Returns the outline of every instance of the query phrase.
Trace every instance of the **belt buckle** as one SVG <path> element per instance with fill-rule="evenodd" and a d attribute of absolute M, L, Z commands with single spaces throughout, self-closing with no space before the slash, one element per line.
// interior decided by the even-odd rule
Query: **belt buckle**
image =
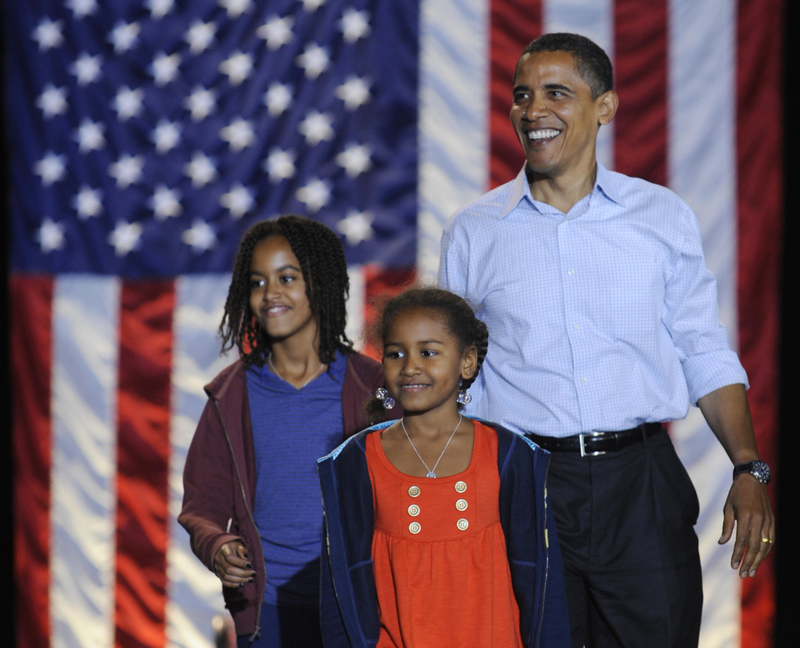
<path fill-rule="evenodd" d="M 589 437 L 590 438 L 603 436 L 603 432 L 594 432 L 592 433 L 582 433 L 578 435 L 580 450 L 580 457 L 593 456 L 597 456 L 606 454 L 606 451 L 602 451 L 586 452 L 585 445 L 585 438 Z"/>

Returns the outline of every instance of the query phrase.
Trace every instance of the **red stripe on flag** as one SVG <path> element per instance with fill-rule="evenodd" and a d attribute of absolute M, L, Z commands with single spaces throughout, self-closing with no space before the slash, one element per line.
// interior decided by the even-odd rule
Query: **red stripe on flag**
<path fill-rule="evenodd" d="M 172 326 L 175 301 L 174 286 L 171 281 L 128 282 L 122 285 L 119 331 L 118 436 L 116 558 L 116 598 L 115 645 L 119 648 L 158 648 L 166 645 L 165 626 L 167 591 L 166 555 L 168 540 L 168 477 L 170 453 L 170 399 L 173 337 Z"/>
<path fill-rule="evenodd" d="M 514 71 L 520 54 L 530 42 L 542 33 L 541 0 L 533 0 L 522 3 L 511 0 L 492 0 L 490 10 L 490 69 L 489 90 L 490 94 L 489 127 L 490 142 L 489 171 L 490 189 L 514 179 L 525 161 L 521 146 L 509 121 Z"/>
<path fill-rule="evenodd" d="M 53 281 L 48 277 L 14 277 L 9 280 L 10 318 L 10 362 L 13 390 L 14 528 L 14 571 L 17 591 L 25 594 L 16 599 L 17 645 L 29 648 L 48 648 L 50 631 L 49 604 L 50 575 L 49 570 L 50 535 L 51 407 L 52 315 Z"/>
<path fill-rule="evenodd" d="M 737 30 L 737 135 L 738 279 L 737 291 L 740 357 L 749 376 L 751 387 L 748 394 L 760 455 L 774 470 L 777 466 L 778 364 L 780 259 L 783 207 L 782 154 L 782 66 L 783 0 L 738 1 L 738 3 Z M 775 616 L 775 589 L 774 556 L 759 568 L 757 577 L 743 582 L 741 645 L 750 648 L 767 648 L 772 645 Z M 774 478 L 770 493 L 775 508 Z"/>
<path fill-rule="evenodd" d="M 649 0 L 645 10 L 640 0 L 615 0 L 614 5 L 615 50 L 614 54 L 615 88 L 620 99 L 620 106 L 614 121 L 614 169 L 623 174 L 642 178 L 661 185 L 667 185 L 667 142 L 668 29 L 667 6 L 666 0 Z"/>

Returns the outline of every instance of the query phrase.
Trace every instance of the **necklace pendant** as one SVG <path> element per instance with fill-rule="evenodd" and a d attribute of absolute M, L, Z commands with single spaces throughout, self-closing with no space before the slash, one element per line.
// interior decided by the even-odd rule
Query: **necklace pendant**
<path fill-rule="evenodd" d="M 429 471 L 426 476 L 426 477 L 430 479 L 434 479 L 436 478 L 436 474 L 432 471 Z"/>

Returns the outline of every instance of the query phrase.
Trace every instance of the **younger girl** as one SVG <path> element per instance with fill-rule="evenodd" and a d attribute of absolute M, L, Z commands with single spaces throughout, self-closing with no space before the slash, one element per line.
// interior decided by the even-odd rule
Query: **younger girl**
<path fill-rule="evenodd" d="M 569 640 L 561 559 L 544 486 L 549 455 L 524 438 L 498 426 L 463 417 L 458 405 L 470 401 L 465 391 L 477 377 L 488 345 L 488 332 L 463 299 L 443 290 L 427 288 L 409 290 L 387 303 L 382 324 L 384 390 L 378 390 L 385 407 L 396 401 L 405 411 L 401 420 L 372 427 L 351 438 L 318 463 L 326 517 L 327 555 L 322 558 L 322 629 L 325 646 L 426 648 L 568 646 Z"/>
<path fill-rule="evenodd" d="M 240 358 L 205 387 L 209 399 L 192 442 L 185 465 L 183 510 L 178 520 L 190 533 L 193 552 L 221 579 L 226 604 L 233 617 L 240 647 L 321 646 L 319 623 L 319 569 L 322 534 L 322 509 L 315 460 L 367 424 L 363 406 L 382 381 L 380 364 L 353 351 L 345 333 L 345 301 L 348 290 L 347 266 L 339 238 L 323 224 L 295 216 L 284 216 L 276 220 L 256 223 L 245 233 L 238 251 L 220 329 L 224 350 L 236 345 Z"/>

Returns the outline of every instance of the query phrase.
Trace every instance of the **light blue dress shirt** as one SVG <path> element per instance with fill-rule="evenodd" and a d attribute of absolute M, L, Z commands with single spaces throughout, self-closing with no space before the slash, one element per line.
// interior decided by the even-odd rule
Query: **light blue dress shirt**
<path fill-rule="evenodd" d="M 691 402 L 725 385 L 748 382 L 746 375 L 718 318 L 716 281 L 705 266 L 698 223 L 690 208 L 669 189 L 610 171 L 599 165 L 594 189 L 566 214 L 532 198 L 524 168 L 516 178 L 457 211 L 444 230 L 439 285 L 466 298 L 489 327 L 490 342 L 486 360 L 471 390 L 473 401 L 467 413 L 500 423 L 515 431 L 562 437 L 582 432 L 627 429 L 644 422 L 658 422 L 684 418 Z"/>

